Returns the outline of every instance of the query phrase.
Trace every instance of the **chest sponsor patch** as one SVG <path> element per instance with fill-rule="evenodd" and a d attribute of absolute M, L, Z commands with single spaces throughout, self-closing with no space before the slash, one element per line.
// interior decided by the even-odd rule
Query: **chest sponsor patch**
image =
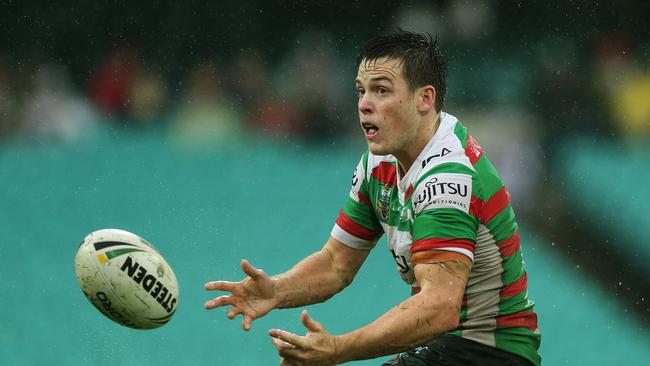
<path fill-rule="evenodd" d="M 413 197 L 413 206 L 416 215 L 427 209 L 444 208 L 454 208 L 465 212 L 469 212 L 472 190 L 472 177 L 466 174 L 450 173 L 439 173 L 431 176 L 420 183 L 416 188 Z"/>

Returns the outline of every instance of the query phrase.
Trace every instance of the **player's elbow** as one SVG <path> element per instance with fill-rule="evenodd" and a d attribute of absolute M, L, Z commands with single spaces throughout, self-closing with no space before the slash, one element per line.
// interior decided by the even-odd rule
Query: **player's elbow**
<path fill-rule="evenodd" d="M 436 304 L 433 306 L 428 307 L 429 312 L 426 318 L 421 317 L 421 316 L 416 319 L 414 335 L 417 335 L 408 346 L 413 347 L 427 343 L 445 333 L 457 329 L 459 324 L 459 313 L 453 307 L 445 306 L 442 304 Z"/>
<path fill-rule="evenodd" d="M 341 289 L 348 287 L 353 281 L 355 276 L 351 273 L 347 271 L 343 272 L 338 273 L 341 285 Z"/>
<path fill-rule="evenodd" d="M 437 292 L 433 292 L 433 294 L 429 294 L 428 298 L 424 301 L 429 304 L 428 308 L 430 316 L 436 320 L 430 323 L 433 328 L 431 330 L 433 334 L 440 334 L 457 329 L 459 325 L 460 316 L 461 300 L 446 296 Z"/>
<path fill-rule="evenodd" d="M 440 329 L 439 330 L 441 334 L 447 332 L 452 331 L 458 328 L 459 324 L 460 315 L 458 310 L 452 307 L 445 307 L 439 314 L 439 319 L 438 324 Z"/>
<path fill-rule="evenodd" d="M 460 319 L 460 314 L 462 299 L 462 297 L 448 297 L 443 300 L 439 302 L 440 313 L 440 326 L 443 333 L 457 329 L 459 325 Z"/>
<path fill-rule="evenodd" d="M 336 292 L 341 291 L 352 283 L 357 272 L 348 266 L 343 263 L 339 260 L 337 260 L 336 256 L 329 248 L 325 247 L 323 250 L 327 259 L 328 259 L 329 270 L 333 279 L 336 288 Z"/>

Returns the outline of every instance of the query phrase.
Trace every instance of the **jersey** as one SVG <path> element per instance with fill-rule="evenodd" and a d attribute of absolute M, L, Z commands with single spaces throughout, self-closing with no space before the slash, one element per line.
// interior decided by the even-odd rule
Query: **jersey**
<path fill-rule="evenodd" d="M 458 328 L 448 333 L 521 355 L 537 365 L 542 362 L 538 350 L 541 338 L 533 301 L 528 299 L 527 276 L 521 250 L 519 230 L 507 191 L 498 173 L 479 145 L 468 133 L 466 128 L 453 116 L 442 112 L 439 128 L 407 172 L 402 175 L 395 157 L 391 155 L 379 156 L 366 151 L 353 173 L 351 190 L 331 232 L 332 237 L 353 248 L 372 250 L 383 233 L 387 235 L 388 248 L 395 261 L 397 270 L 402 279 L 412 287 L 412 293 L 417 293 L 419 289 L 411 261 L 411 255 L 419 251 L 438 250 L 457 252 L 467 256 L 473 263 L 463 297 Z"/>

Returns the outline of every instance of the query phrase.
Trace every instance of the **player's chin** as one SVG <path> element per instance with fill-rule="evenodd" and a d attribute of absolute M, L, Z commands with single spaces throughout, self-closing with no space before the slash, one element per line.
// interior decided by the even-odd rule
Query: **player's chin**
<path fill-rule="evenodd" d="M 389 149 L 383 144 L 376 142 L 372 141 L 368 141 L 368 147 L 370 152 L 375 155 L 388 155 L 391 153 Z"/>

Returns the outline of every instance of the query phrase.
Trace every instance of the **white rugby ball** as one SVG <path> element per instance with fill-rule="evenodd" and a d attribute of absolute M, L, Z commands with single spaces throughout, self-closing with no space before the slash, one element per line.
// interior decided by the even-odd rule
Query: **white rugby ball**
<path fill-rule="evenodd" d="M 150 329 L 159 327 L 167 323 L 173 315 L 178 305 L 179 290 L 177 280 L 170 266 L 158 251 L 149 243 L 135 234 L 120 229 L 101 229 L 93 232 L 86 236 L 78 249 L 75 260 L 76 274 L 80 286 L 86 297 L 99 311 L 112 320 L 122 325 L 137 329 Z"/>

